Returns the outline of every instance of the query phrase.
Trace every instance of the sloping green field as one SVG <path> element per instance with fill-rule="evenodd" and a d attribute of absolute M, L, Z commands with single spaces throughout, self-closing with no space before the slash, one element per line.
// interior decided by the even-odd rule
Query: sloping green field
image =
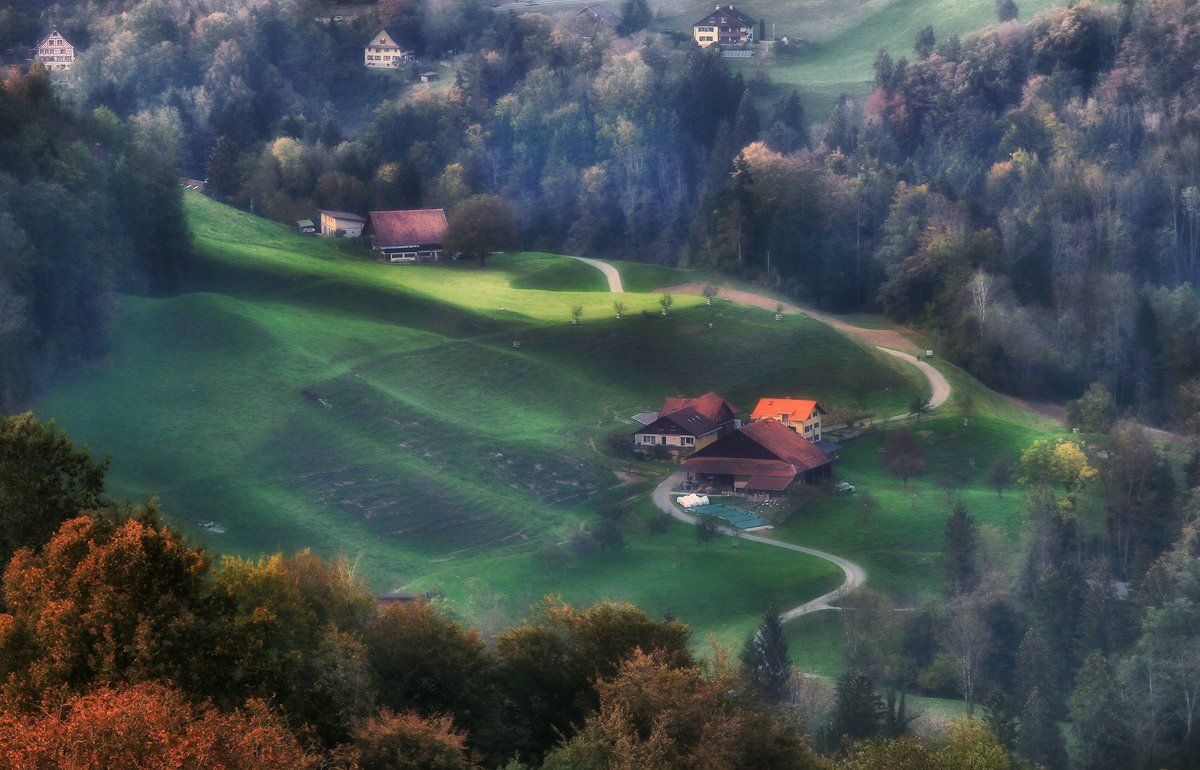
<path fill-rule="evenodd" d="M 800 316 L 777 322 L 766 312 L 680 296 L 664 318 L 652 293 L 625 294 L 626 316 L 617 321 L 599 273 L 575 261 L 543 254 L 512 255 L 470 265 L 396 267 L 373 263 L 347 245 L 302 236 L 190 193 L 187 204 L 201 260 L 192 290 L 171 298 L 122 297 L 109 357 L 62 378 L 35 404 L 39 415 L 58 419 L 74 438 L 114 457 L 111 488 L 122 497 L 157 493 L 165 510 L 188 524 L 216 550 L 243 554 L 306 547 L 349 558 L 374 587 L 441 591 L 467 618 L 495 627 L 547 593 L 579 602 L 609 598 L 635 601 L 653 613 L 671 610 L 698 629 L 730 641 L 750 628 L 768 603 L 794 604 L 838 584 L 841 575 L 824 562 L 764 546 L 702 545 L 679 524 L 658 535 L 646 526 L 656 515 L 644 500 L 659 468 L 637 468 L 621 455 L 620 440 L 635 428 L 628 415 L 655 408 L 663 396 L 717 389 L 745 408 L 762 393 L 805 393 L 834 404 L 859 403 L 882 414 L 901 410 L 925 385 L 908 369 Z M 568 542 L 578 527 L 624 499 L 639 501 L 622 550 L 578 555 Z M 583 324 L 571 326 L 570 307 L 584 306 Z M 690 280 L 686 274 L 666 273 L 667 284 Z M 650 289 L 649 274 L 635 288 Z"/>
<path fill-rule="evenodd" d="M 749 0 L 733 4 L 754 18 L 764 20 L 768 39 L 786 37 L 807 42 L 801 55 L 794 58 L 775 58 L 759 50 L 754 61 L 734 63 L 750 78 L 758 67 L 764 67 L 780 95 L 785 87 L 800 87 L 811 119 L 824 120 L 842 92 L 861 98 L 869 93 L 875 56 L 881 47 L 895 58 L 905 56 L 911 59 L 914 40 L 920 29 L 931 24 L 938 42 L 953 34 L 966 34 L 996 23 L 995 0 Z M 650 4 L 656 15 L 652 28 L 673 30 L 690 36 L 693 23 L 711 12 L 716 4 L 702 0 L 651 0 Z M 1066 5 L 1065 0 L 1018 0 L 1020 19 L 1027 20 L 1055 6 Z M 557 3 L 534 9 L 540 12 L 563 10 L 575 12 L 589 3 Z"/>

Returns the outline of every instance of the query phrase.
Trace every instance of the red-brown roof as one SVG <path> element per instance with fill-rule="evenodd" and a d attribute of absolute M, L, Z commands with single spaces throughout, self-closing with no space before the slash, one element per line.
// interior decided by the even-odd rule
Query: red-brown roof
<path fill-rule="evenodd" d="M 796 472 L 790 464 L 780 460 L 750 459 L 726 457 L 700 457 L 693 455 L 685 460 L 683 464 L 686 470 L 695 473 L 722 475 L 777 477 L 792 479 Z"/>
<path fill-rule="evenodd" d="M 746 424 L 737 431 L 721 438 L 696 452 L 683 463 L 684 468 L 690 472 L 701 474 L 792 478 L 797 474 L 814 470 L 832 462 L 831 456 L 773 418 L 769 418 Z"/>
<path fill-rule="evenodd" d="M 660 416 L 686 408 L 690 407 L 714 422 L 722 423 L 732 418 L 737 411 L 735 407 L 719 395 L 713 392 L 709 392 L 697 397 L 692 398 L 684 397 L 667 397 L 659 411 Z M 722 415 L 722 406 L 727 410 L 727 414 Z"/>
<path fill-rule="evenodd" d="M 437 245 L 442 243 L 447 227 L 447 219 L 443 208 L 423 210 L 376 211 L 370 212 L 371 225 L 374 235 L 374 241 L 377 248 L 409 246 Z"/>
<path fill-rule="evenodd" d="M 774 455 L 796 467 L 800 471 L 808 471 L 828 464 L 831 460 L 830 456 L 812 443 L 778 421 L 770 418 L 749 423 L 740 430 Z"/>
<path fill-rule="evenodd" d="M 781 491 L 787 488 L 792 480 L 792 477 L 766 476 L 754 476 L 747 480 L 745 486 L 747 489 L 764 491 Z"/>
<path fill-rule="evenodd" d="M 815 411 L 823 411 L 816 400 L 781 398 L 761 398 L 750 416 L 753 421 L 770 417 L 778 418 L 783 415 L 794 421 L 803 421 L 809 419 Z"/>

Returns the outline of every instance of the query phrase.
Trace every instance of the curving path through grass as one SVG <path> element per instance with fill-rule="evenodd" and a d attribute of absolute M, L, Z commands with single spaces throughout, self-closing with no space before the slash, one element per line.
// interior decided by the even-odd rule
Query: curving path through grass
<path fill-rule="evenodd" d="M 601 271 L 605 276 L 608 283 L 609 291 L 613 293 L 624 293 L 625 291 L 620 273 L 617 268 L 609 264 L 594 259 L 583 257 L 571 256 L 571 258 L 589 265 Z"/>
<path fill-rule="evenodd" d="M 812 612 L 836 608 L 831 603 L 867 582 L 867 572 L 862 566 L 840 556 L 808 547 L 750 533 L 742 533 L 723 527 L 719 530 L 724 534 L 813 556 L 831 562 L 841 569 L 845 577 L 843 583 L 836 589 L 783 612 L 780 617 L 786 622 Z M 678 508 L 671 500 L 672 489 L 687 478 L 683 472 L 675 472 L 657 486 L 651 494 L 656 506 L 676 519 L 686 524 L 695 525 L 699 518 Z"/>
<path fill-rule="evenodd" d="M 914 365 L 929 382 L 932 392 L 927 406 L 931 409 L 944 405 L 953 389 L 943 374 L 926 362 L 918 360 L 909 350 L 920 349 L 898 331 L 865 329 L 819 311 L 779 301 L 771 297 L 742 290 L 722 288 L 719 295 L 730 301 L 771 310 L 804 314 L 854 338 L 872 345 L 877 349 Z M 868 574 L 861 565 L 834 554 L 760 535 L 739 532 L 723 526 L 720 531 L 724 534 L 821 558 L 840 567 L 845 577 L 843 583 L 836 589 L 783 612 L 781 618 L 786 622 L 816 611 L 836 609 L 833 602 L 864 584 Z M 653 501 L 659 509 L 685 524 L 696 525 L 697 517 L 682 510 L 671 500 L 671 491 L 685 479 L 685 474 L 676 471 L 658 484 L 652 494 Z M 593 259 L 573 257 L 602 271 L 608 279 L 610 291 L 623 292 L 620 274 L 614 266 Z M 703 284 L 693 283 L 664 288 L 661 292 L 681 294 L 702 294 Z M 882 422 L 907 418 L 910 414 L 905 413 L 875 421 Z"/>

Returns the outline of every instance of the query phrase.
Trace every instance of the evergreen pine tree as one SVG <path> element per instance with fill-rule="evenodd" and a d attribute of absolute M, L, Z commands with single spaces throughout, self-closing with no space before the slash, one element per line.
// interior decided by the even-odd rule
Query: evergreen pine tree
<path fill-rule="evenodd" d="M 885 707 L 881 697 L 876 693 L 871 679 L 864 673 L 847 672 L 838 683 L 836 689 L 836 703 L 831 726 L 835 740 L 845 736 L 856 739 L 868 738 L 878 733 L 882 726 L 885 715 Z"/>
<path fill-rule="evenodd" d="M 1001 23 L 1016 20 L 1019 16 L 1019 8 L 1014 0 L 996 0 L 996 8 L 997 20 Z"/>
<path fill-rule="evenodd" d="M 752 95 L 748 89 L 743 94 L 735 118 L 733 130 L 733 138 L 735 146 L 739 149 L 757 140 L 761 129 L 760 118 Z"/>
<path fill-rule="evenodd" d="M 931 25 L 927 25 L 919 31 L 914 44 L 914 50 L 919 61 L 928 58 L 932 53 L 936 40 L 934 31 Z"/>
<path fill-rule="evenodd" d="M 780 701 L 785 699 L 791 675 L 791 664 L 787 640 L 783 630 L 781 614 L 772 604 L 758 629 L 746 639 L 740 657 L 749 679 L 762 694 L 773 700 Z"/>
<path fill-rule="evenodd" d="M 221 197 L 228 197 L 236 193 L 238 188 L 238 176 L 232 143 L 226 136 L 220 136 L 215 142 L 207 160 L 206 173 L 208 188 Z"/>
<path fill-rule="evenodd" d="M 777 151 L 784 153 L 793 152 L 809 145 L 808 119 L 799 92 L 793 88 L 790 93 L 774 105 L 766 138 L 769 145 Z"/>
<path fill-rule="evenodd" d="M 624 0 L 620 6 L 621 26 L 622 33 L 628 35 L 645 29 L 653 19 L 653 13 L 649 6 L 647 0 Z"/>
<path fill-rule="evenodd" d="M 957 503 L 946 522 L 944 540 L 944 553 L 946 577 L 946 588 L 952 595 L 971 592 L 978 584 L 979 578 L 976 562 L 978 546 L 975 521 L 962 503 Z"/>
<path fill-rule="evenodd" d="M 1018 752 L 1030 762 L 1049 768 L 1065 768 L 1067 758 L 1060 729 L 1051 704 L 1043 695 L 1040 687 L 1034 687 L 1021 712 L 1018 740 Z"/>

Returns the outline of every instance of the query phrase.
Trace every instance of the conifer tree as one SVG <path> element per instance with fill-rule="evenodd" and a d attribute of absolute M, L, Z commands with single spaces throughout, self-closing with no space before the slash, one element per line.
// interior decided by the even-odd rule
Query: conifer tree
<path fill-rule="evenodd" d="M 976 526 L 974 519 L 963 504 L 957 503 L 946 522 L 944 540 L 944 553 L 947 591 L 952 594 L 968 593 L 978 585 L 979 578 L 976 560 L 978 548 Z"/>
<path fill-rule="evenodd" d="M 879 732 L 885 715 L 885 707 L 881 698 L 875 691 L 873 683 L 867 674 L 860 672 L 847 672 L 838 683 L 836 689 L 836 704 L 831 726 L 835 740 L 844 736 L 857 739 L 868 738 Z"/>
<path fill-rule="evenodd" d="M 782 618 L 778 609 L 773 604 L 767 612 L 762 623 L 757 630 L 746 639 L 740 657 L 749 679 L 761 693 L 773 700 L 785 700 L 791 673 L 791 665 L 788 643 L 782 627 Z"/>

